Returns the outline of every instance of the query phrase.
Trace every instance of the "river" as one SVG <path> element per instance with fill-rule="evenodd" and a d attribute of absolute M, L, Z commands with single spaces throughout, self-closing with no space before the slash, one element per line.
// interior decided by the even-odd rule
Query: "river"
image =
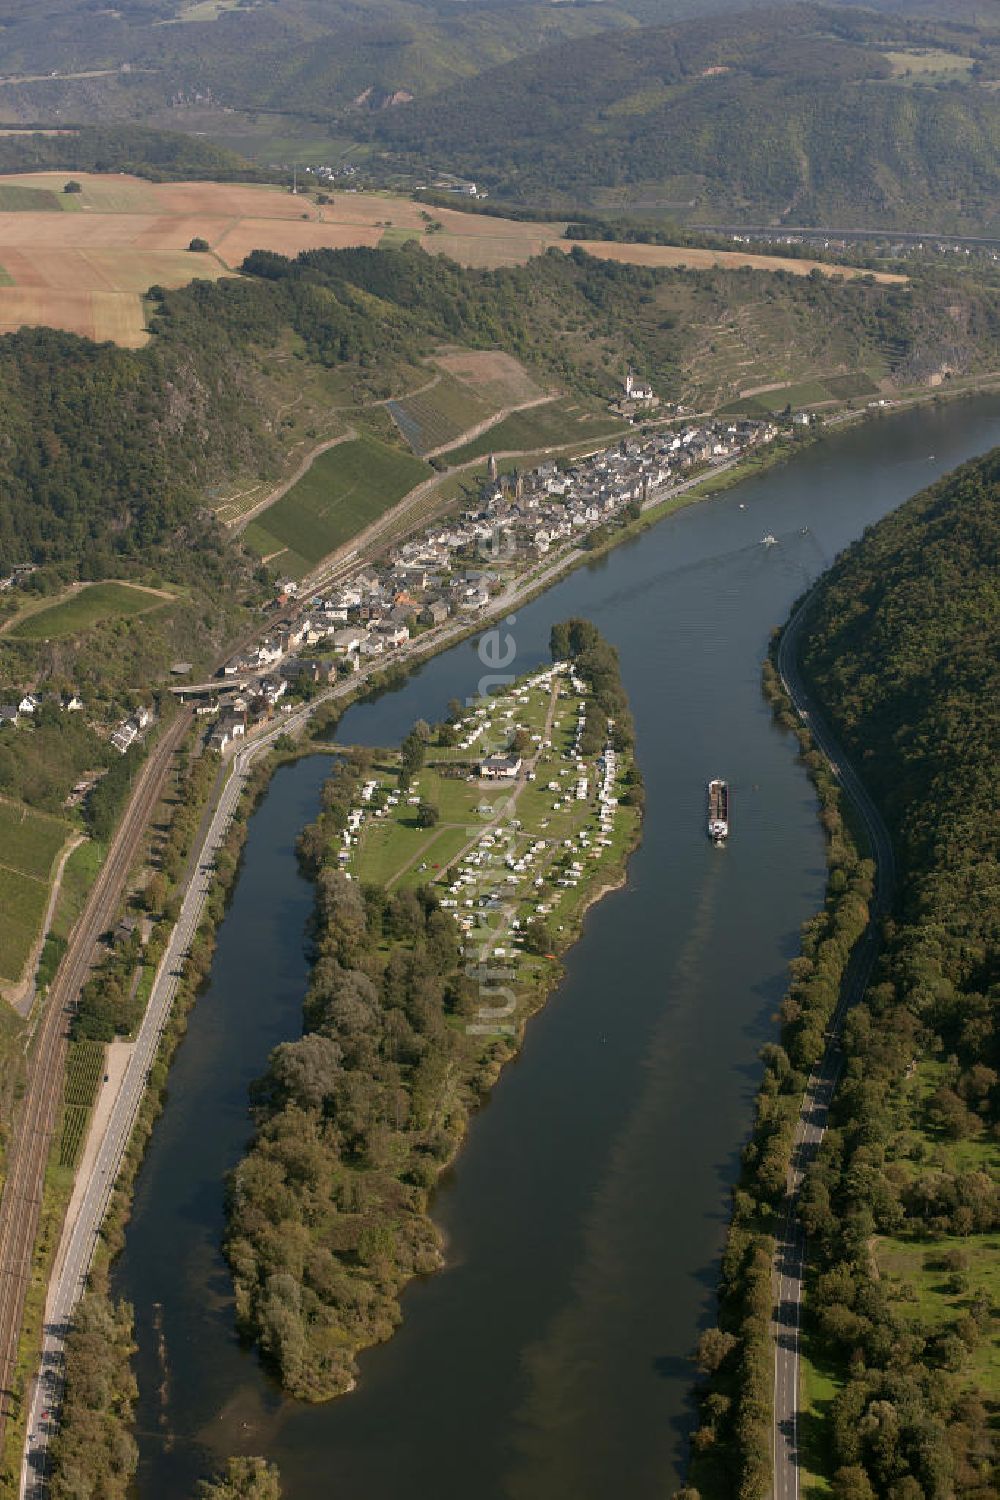
<path fill-rule="evenodd" d="M 630 864 L 628 885 L 593 908 L 557 989 L 472 1128 L 465 1148 L 433 1205 L 448 1242 L 446 1271 L 409 1288 L 395 1338 L 363 1356 L 358 1391 L 334 1404 L 308 1409 L 283 1399 L 233 1334 L 230 1283 L 220 1252 L 223 1180 L 248 1138 L 247 1088 L 276 1042 L 296 1035 L 307 973 L 303 936 L 312 898 L 294 863 L 294 835 L 314 813 L 326 762 L 318 756 L 279 771 L 251 824 L 243 868 L 220 934 L 210 984 L 195 1009 L 142 1170 L 115 1289 L 137 1307 L 141 1500 L 178 1500 L 231 1452 L 265 1453 L 280 1464 L 286 1500 L 391 1500 L 404 1496 L 490 1500 L 662 1500 L 678 1479 L 692 1418 L 690 1350 L 710 1316 L 729 1195 L 751 1119 L 760 1045 L 768 1039 L 801 922 L 821 903 L 825 864 L 813 793 L 789 738 L 776 730 L 758 692 L 768 634 L 802 591 L 862 529 L 953 465 L 1000 442 L 1000 404 L 986 398 L 902 413 L 826 437 L 783 466 L 672 517 L 567 579 L 521 611 L 512 625 L 518 672 L 545 658 L 550 623 L 576 613 L 590 617 L 620 650 L 648 795 L 643 843 Z M 417 717 L 440 718 L 449 699 L 475 693 L 481 670 L 471 641 L 429 662 L 400 689 L 347 712 L 339 731 L 346 742 L 397 743 Z M 732 837 L 721 851 L 704 838 L 704 782 L 723 774 L 732 784 Z"/>

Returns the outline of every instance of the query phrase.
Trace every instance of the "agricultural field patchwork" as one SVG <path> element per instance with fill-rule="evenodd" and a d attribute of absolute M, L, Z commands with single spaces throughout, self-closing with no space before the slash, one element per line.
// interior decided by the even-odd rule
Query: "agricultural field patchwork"
<path fill-rule="evenodd" d="M 60 639 L 74 635 L 106 619 L 117 617 L 130 617 L 162 607 L 170 596 L 135 585 L 112 582 L 103 582 L 76 587 L 69 597 L 17 617 L 5 628 L 5 632 L 19 639 L 34 640 Z"/>
<path fill-rule="evenodd" d="M 432 215 L 412 199 L 381 193 L 336 193 L 332 204 L 320 205 L 308 196 L 272 186 L 231 183 L 151 183 L 125 174 L 50 172 L 9 174 L 0 179 L 0 258 L 13 284 L 0 284 L 0 333 L 39 323 L 137 348 L 148 339 L 141 295 L 153 283 L 173 288 L 196 278 L 235 274 L 251 250 L 261 248 L 292 256 L 309 249 L 397 245 L 416 238 L 428 252 L 448 255 L 463 265 L 488 268 L 518 264 L 555 246 L 567 252 L 576 246 L 607 259 L 654 266 L 749 265 L 806 276 L 814 264 L 810 261 L 662 246 L 563 240 L 563 222 L 535 224 L 435 207 Z M 191 253 L 187 247 L 195 237 L 208 241 L 209 253 Z M 63 193 L 70 178 L 80 183 L 80 193 Z M 855 274 L 839 266 L 835 274 Z"/>
<path fill-rule="evenodd" d="M 449 376 L 443 375 L 432 388 L 419 395 L 388 403 L 388 409 L 401 434 L 415 452 L 424 455 L 447 445 L 469 429 L 494 415 L 495 409 Z"/>
<path fill-rule="evenodd" d="M 415 452 L 424 455 L 446 450 L 472 429 L 497 419 L 505 409 L 546 399 L 543 390 L 515 357 L 496 352 L 476 351 L 442 353 L 434 361 L 439 373 L 430 387 L 414 395 L 390 402 L 387 409 L 401 434 Z"/>
<path fill-rule="evenodd" d="M 425 465 L 411 455 L 395 450 L 368 436 L 338 445 L 318 457 L 306 475 L 245 529 L 245 544 L 260 556 L 273 559 L 279 569 L 299 577 L 389 509 L 430 473 Z"/>

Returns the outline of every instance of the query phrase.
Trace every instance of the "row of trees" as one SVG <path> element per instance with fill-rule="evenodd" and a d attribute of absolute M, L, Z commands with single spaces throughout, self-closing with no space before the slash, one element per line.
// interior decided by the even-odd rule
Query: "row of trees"
<path fill-rule="evenodd" d="M 899 899 L 873 985 L 847 1018 L 842 1039 L 845 1063 L 826 1137 L 803 1188 L 799 1210 L 810 1241 L 806 1315 L 814 1356 L 828 1363 L 839 1387 L 821 1435 L 837 1500 L 978 1500 L 995 1491 L 997 1452 L 985 1391 L 976 1389 L 977 1351 L 995 1334 L 998 1311 L 977 1250 L 1000 1223 L 1000 1072 L 995 939 L 996 853 L 990 707 L 997 695 L 997 623 L 994 597 L 1000 452 L 965 467 L 876 526 L 833 567 L 821 590 L 802 655 L 813 686 L 881 804 L 893 836 L 899 879 Z M 767 1325 L 755 1314 L 753 1266 L 770 1258 L 766 1214 L 784 1187 L 791 1131 L 805 1079 L 870 882 L 868 863 L 843 855 L 847 841 L 827 780 L 783 700 L 775 673 L 765 667 L 765 688 L 779 716 L 798 733 L 820 791 L 832 859 L 826 913 L 807 925 L 782 1010 L 784 1045 L 765 1048 L 765 1075 L 723 1265 L 720 1328 L 708 1332 L 699 1355 L 712 1379 L 703 1398 L 704 1422 L 695 1437 L 694 1479 L 720 1464 L 742 1497 L 760 1495 L 767 1484 L 770 1423 L 761 1407 L 771 1355 Z M 932 1290 L 878 1269 L 881 1237 L 903 1246 Z"/>
<path fill-rule="evenodd" d="M 790 964 L 789 983 L 780 1009 L 781 1039 L 762 1048 L 763 1071 L 751 1137 L 743 1149 L 740 1180 L 733 1194 L 732 1216 L 721 1267 L 718 1323 L 701 1335 L 696 1362 L 705 1380 L 698 1393 L 702 1419 L 692 1438 L 692 1480 L 708 1489 L 721 1485 L 742 1500 L 761 1500 L 770 1492 L 773 1382 L 772 1275 L 775 1224 L 785 1196 L 795 1130 L 808 1077 L 826 1047 L 826 1035 L 852 951 L 867 924 L 873 873 L 871 862 L 860 858 L 842 820 L 837 784 L 788 704 L 772 664 L 765 662 L 762 686 L 780 724 L 796 733 L 802 755 L 819 798 L 827 848 L 828 878 L 824 907 L 802 926 L 800 956 Z"/>
<path fill-rule="evenodd" d="M 130 1430 L 133 1409 L 138 1392 L 130 1361 L 135 1350 L 132 1310 L 126 1303 L 114 1303 L 102 1292 L 91 1292 L 79 1303 L 66 1344 L 65 1384 L 58 1431 L 51 1445 L 52 1469 L 50 1483 L 52 1500 L 79 1500 L 85 1496 L 101 1496 L 105 1500 L 125 1500 L 137 1461 L 137 1449 Z"/>
<path fill-rule="evenodd" d="M 805 1189 L 803 1208 L 815 1274 L 810 1292 L 813 1328 L 843 1381 L 830 1420 L 831 1463 L 850 1495 L 983 1497 L 994 1492 L 998 1448 L 975 1376 L 977 1347 L 997 1334 L 997 1311 L 989 1279 L 977 1272 L 976 1239 L 1000 1226 L 1000 1013 L 996 958 L 997 860 L 993 709 L 1000 687 L 996 598 L 1000 452 L 993 452 L 927 490 L 882 522 L 836 564 L 824 585 L 803 655 L 813 685 L 876 795 L 892 832 L 900 878 L 898 908 L 876 979 L 845 1027 L 845 1073 L 834 1104 L 834 1122 Z M 872 1235 L 892 1235 L 921 1258 L 937 1289 L 927 1318 L 915 1312 L 916 1286 L 877 1277 Z"/>
<path fill-rule="evenodd" d="M 113 1302 L 108 1293 L 108 1268 L 123 1246 L 125 1227 L 131 1214 L 133 1186 L 165 1094 L 171 1059 L 186 1029 L 187 1016 L 209 972 L 217 927 L 222 918 L 245 838 L 249 811 L 266 789 L 273 764 L 258 760 L 216 857 L 216 868 L 204 916 L 184 965 L 182 978 L 156 1055 L 102 1229 L 102 1237 L 90 1269 L 89 1290 L 76 1309 L 65 1349 L 65 1397 L 57 1413 L 58 1431 L 52 1445 L 51 1487 L 54 1500 L 123 1500 L 131 1491 L 138 1455 L 131 1430 L 137 1391 L 129 1359 L 134 1351 L 133 1310 L 126 1302 Z M 263 1459 L 233 1459 L 219 1479 L 198 1489 L 198 1500 L 208 1495 L 244 1500 L 279 1500 L 277 1472 Z M 156 933 L 145 952 L 147 961 L 154 964 L 162 951 L 163 933 Z M 200 784 L 196 770 L 193 781 L 181 779 L 180 791 L 192 791 Z M 126 956 L 135 962 L 135 947 L 126 944 Z"/>

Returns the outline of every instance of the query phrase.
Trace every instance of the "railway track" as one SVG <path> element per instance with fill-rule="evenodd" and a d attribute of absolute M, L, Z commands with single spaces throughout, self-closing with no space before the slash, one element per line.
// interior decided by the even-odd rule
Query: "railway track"
<path fill-rule="evenodd" d="M 142 768 L 132 798 L 69 942 L 69 947 L 48 994 L 29 1058 L 24 1099 L 15 1121 L 8 1157 L 8 1173 L 0 1200 L 0 1447 L 9 1418 L 17 1412 L 20 1395 L 15 1386 L 17 1355 L 27 1293 L 30 1287 L 34 1247 L 39 1223 L 46 1166 L 60 1108 L 69 1015 L 89 972 L 96 940 L 113 921 L 122 888 L 164 784 L 170 762 L 192 717 L 188 709 L 171 725 Z"/>
<path fill-rule="evenodd" d="M 144 766 L 128 807 L 51 988 L 29 1064 L 24 1103 L 18 1117 L 9 1155 L 9 1173 L 0 1202 L 0 1448 L 8 1418 L 16 1412 L 20 1395 L 14 1388 L 17 1354 L 39 1220 L 46 1163 L 59 1112 L 69 1015 L 90 970 L 94 944 L 114 918 L 121 890 L 163 786 L 170 760 L 191 720 L 191 710 L 184 709 Z M 583 557 L 581 550 L 573 546 L 547 566 L 510 587 L 478 616 L 458 618 L 428 632 L 407 655 L 411 662 L 435 653 L 455 638 L 477 629 L 533 596 Z M 365 552 L 382 541 L 390 521 L 398 525 L 401 507 L 396 507 L 303 581 L 308 592 L 362 566 Z M 350 693 L 384 664 L 379 663 L 315 699 L 304 718 L 324 701 Z M 673 486 L 661 486 L 648 497 L 644 510 L 690 488 L 707 476 L 700 474 Z M 732 468 L 736 458 L 712 466 L 713 474 Z M 404 514 L 421 495 L 412 492 L 403 502 Z M 246 636 L 247 644 L 261 633 L 260 626 Z M 269 619 L 266 629 L 274 629 L 283 617 Z M 89 1264 L 89 1254 L 82 1265 L 80 1282 Z"/>

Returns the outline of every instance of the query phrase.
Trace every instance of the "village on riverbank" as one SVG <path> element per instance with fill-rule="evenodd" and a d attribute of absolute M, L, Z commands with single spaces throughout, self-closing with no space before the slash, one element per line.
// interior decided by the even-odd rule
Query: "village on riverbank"
<path fill-rule="evenodd" d="M 473 626 L 495 598 L 536 569 L 555 565 L 575 549 L 604 546 L 615 529 L 634 522 L 670 488 L 732 463 L 774 442 L 781 428 L 773 420 L 715 419 L 644 438 L 630 438 L 564 465 L 549 459 L 526 471 L 501 472 L 493 457 L 477 495 L 459 508 L 453 518 L 428 524 L 421 533 L 395 545 L 381 562 L 348 567 L 335 584 L 313 592 L 286 578 L 278 582 L 278 606 L 293 609 L 294 619 L 225 663 L 217 682 L 199 687 L 197 714 L 211 721 L 209 743 L 221 753 L 275 712 L 289 711 L 293 696 L 305 696 L 336 680 L 389 659 L 415 637 L 454 618 Z"/>

